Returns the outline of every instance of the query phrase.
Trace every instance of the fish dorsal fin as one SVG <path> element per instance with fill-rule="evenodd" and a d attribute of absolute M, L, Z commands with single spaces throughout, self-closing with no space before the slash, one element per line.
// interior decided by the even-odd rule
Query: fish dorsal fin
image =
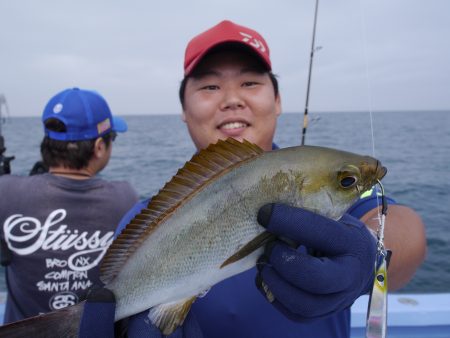
<path fill-rule="evenodd" d="M 181 205 L 209 182 L 242 163 L 258 156 L 264 152 L 260 147 L 245 140 L 241 142 L 230 138 L 224 141 L 220 140 L 194 155 L 172 178 L 150 201 L 146 208 L 142 209 L 140 213 L 135 216 L 116 239 L 109 248 L 103 259 L 100 270 L 101 281 L 108 284 L 118 273 L 129 257 L 140 245 L 161 223 L 165 218 L 169 216 Z"/>

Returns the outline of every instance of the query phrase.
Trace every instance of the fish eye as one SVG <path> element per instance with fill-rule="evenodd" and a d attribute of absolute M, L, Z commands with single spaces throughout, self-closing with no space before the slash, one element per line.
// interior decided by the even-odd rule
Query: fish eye
<path fill-rule="evenodd" d="M 337 182 L 341 188 L 345 189 L 349 189 L 357 187 L 357 185 L 359 182 L 361 178 L 361 173 L 360 168 L 356 166 L 351 164 L 347 164 L 342 167 L 341 168 L 337 173 Z"/>
<path fill-rule="evenodd" d="M 357 178 L 353 176 L 348 176 L 341 178 L 340 183 L 341 187 L 346 188 L 350 188 L 354 186 L 357 182 Z"/>

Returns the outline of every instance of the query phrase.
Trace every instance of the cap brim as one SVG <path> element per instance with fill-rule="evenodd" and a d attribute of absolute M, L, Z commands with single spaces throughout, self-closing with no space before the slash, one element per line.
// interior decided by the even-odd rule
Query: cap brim
<path fill-rule="evenodd" d="M 125 120 L 119 117 L 113 117 L 113 126 L 112 130 L 116 132 L 126 132 L 128 129 L 127 122 L 126 124 Z"/>
<path fill-rule="evenodd" d="M 271 71 L 271 64 L 259 53 L 252 47 L 246 43 L 242 42 L 242 40 L 230 38 L 225 38 L 214 43 L 207 47 L 198 55 L 191 61 L 189 65 L 186 66 L 184 74 L 186 76 L 190 75 L 196 67 L 207 54 L 211 52 L 215 49 L 224 46 L 228 45 L 233 46 L 238 46 L 247 51 L 262 61 L 263 65 L 267 68 L 267 70 Z"/>

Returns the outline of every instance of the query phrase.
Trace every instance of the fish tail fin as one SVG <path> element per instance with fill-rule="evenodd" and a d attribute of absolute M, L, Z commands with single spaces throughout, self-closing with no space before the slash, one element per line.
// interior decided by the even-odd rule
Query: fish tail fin
<path fill-rule="evenodd" d="M 29 337 L 36 338 L 63 337 L 70 338 L 74 338 L 78 337 L 78 332 L 85 301 L 80 303 L 55 311 L 22 320 L 1 326 L 0 327 L 0 337 L 17 338 Z"/>

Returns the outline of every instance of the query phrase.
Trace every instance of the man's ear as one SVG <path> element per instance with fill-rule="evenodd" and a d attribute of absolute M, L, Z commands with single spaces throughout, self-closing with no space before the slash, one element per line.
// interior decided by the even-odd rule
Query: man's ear
<path fill-rule="evenodd" d="M 105 142 L 103 138 L 102 137 L 98 137 L 95 142 L 94 147 L 94 156 L 97 158 L 101 158 L 105 155 L 107 151 L 107 147 Z"/>
<path fill-rule="evenodd" d="M 280 115 L 282 111 L 281 98 L 280 94 L 279 93 L 275 99 L 276 109 L 275 107 L 276 111 L 276 115 L 278 116 Z"/>
<path fill-rule="evenodd" d="M 186 123 L 186 114 L 184 110 L 184 108 L 181 115 L 181 117 L 182 121 Z"/>

